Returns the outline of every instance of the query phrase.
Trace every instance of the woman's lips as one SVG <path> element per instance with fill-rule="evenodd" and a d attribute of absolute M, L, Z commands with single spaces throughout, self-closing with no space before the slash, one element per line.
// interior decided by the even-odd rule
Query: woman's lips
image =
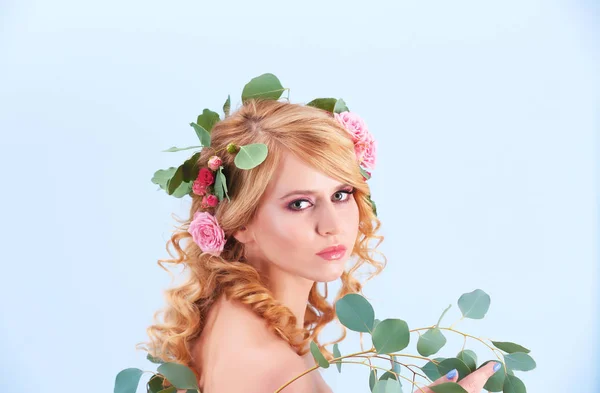
<path fill-rule="evenodd" d="M 318 255 L 324 259 L 329 260 L 336 260 L 341 258 L 345 255 L 346 251 L 346 247 L 339 245 L 341 246 L 330 247 L 325 249 L 317 254 Z"/>

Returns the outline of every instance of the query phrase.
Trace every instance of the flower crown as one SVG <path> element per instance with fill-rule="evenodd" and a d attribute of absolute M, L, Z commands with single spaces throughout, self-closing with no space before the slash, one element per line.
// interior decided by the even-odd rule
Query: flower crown
<path fill-rule="evenodd" d="M 226 176 L 223 172 L 223 162 L 218 151 L 210 157 L 206 167 L 200 168 L 198 162 L 200 155 L 199 150 L 177 168 L 173 167 L 156 171 L 151 181 L 171 195 L 178 198 L 195 194 L 202 197 L 201 204 L 202 209 L 214 208 L 227 197 L 229 201 Z M 352 139 L 358 165 L 365 181 L 371 178 L 371 173 L 367 169 L 374 170 L 376 163 L 376 152 L 377 144 L 365 123 L 359 116 L 349 110 L 344 100 L 333 98 L 317 98 L 305 104 L 332 113 L 334 117 L 347 131 Z M 188 231 L 202 251 L 217 256 L 223 251 L 226 240 L 222 229 L 213 215 L 206 211 L 195 212 Z M 242 102 L 256 98 L 278 100 L 284 91 L 289 89 L 283 87 L 278 78 L 269 72 L 252 79 L 245 86 L 242 93 Z M 267 158 L 268 148 L 264 143 L 258 143 L 239 146 L 232 142 L 226 146 L 226 153 L 235 155 L 234 163 L 238 169 L 249 170 L 259 165 Z M 200 146 L 192 146 L 184 148 L 171 147 L 163 152 L 170 152 L 211 147 L 211 129 L 220 119 L 219 114 L 208 109 L 204 109 L 195 122 L 190 123 L 200 142 Z M 223 107 L 224 116 L 229 117 L 231 102 L 229 95 Z M 375 215 L 377 215 L 376 206 L 369 194 L 369 199 Z"/>

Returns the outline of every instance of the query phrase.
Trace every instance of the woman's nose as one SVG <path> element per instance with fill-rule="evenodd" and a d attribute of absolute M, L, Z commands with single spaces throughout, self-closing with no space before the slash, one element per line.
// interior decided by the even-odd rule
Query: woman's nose
<path fill-rule="evenodd" d="M 332 204 L 322 204 L 319 212 L 317 226 L 317 232 L 324 236 L 331 235 L 336 235 L 340 233 L 341 229 L 341 225 L 340 214 L 343 214 Z"/>

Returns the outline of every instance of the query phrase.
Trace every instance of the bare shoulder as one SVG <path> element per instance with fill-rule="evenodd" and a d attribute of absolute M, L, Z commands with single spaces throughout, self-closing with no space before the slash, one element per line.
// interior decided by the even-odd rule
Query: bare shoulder
<path fill-rule="evenodd" d="M 212 352 L 210 372 L 205 389 L 205 393 L 243 391 L 249 393 L 272 393 L 289 381 L 307 370 L 306 362 L 284 341 L 268 330 L 265 321 L 243 305 L 224 301 L 214 328 L 217 337 L 215 337 L 216 350 Z M 315 391 L 311 374 L 301 377 L 285 388 L 280 391 L 283 393 L 309 393 Z"/>
<path fill-rule="evenodd" d="M 263 348 L 254 348 L 245 350 L 231 362 L 231 367 L 222 371 L 221 375 L 215 379 L 215 392 L 243 391 L 249 393 L 272 393 L 306 370 L 304 362 L 295 354 L 283 350 L 277 346 L 270 346 Z M 284 393 L 305 393 L 314 392 L 313 383 L 309 375 L 304 375 L 280 391 Z"/>

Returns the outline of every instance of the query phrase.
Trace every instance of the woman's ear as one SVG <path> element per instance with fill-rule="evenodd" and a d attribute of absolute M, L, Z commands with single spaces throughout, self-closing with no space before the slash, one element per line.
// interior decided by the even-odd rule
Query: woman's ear
<path fill-rule="evenodd" d="M 252 239 L 252 235 L 251 231 L 248 227 L 244 226 L 242 226 L 242 227 L 233 233 L 233 237 L 238 241 L 243 244 L 247 243 Z"/>

